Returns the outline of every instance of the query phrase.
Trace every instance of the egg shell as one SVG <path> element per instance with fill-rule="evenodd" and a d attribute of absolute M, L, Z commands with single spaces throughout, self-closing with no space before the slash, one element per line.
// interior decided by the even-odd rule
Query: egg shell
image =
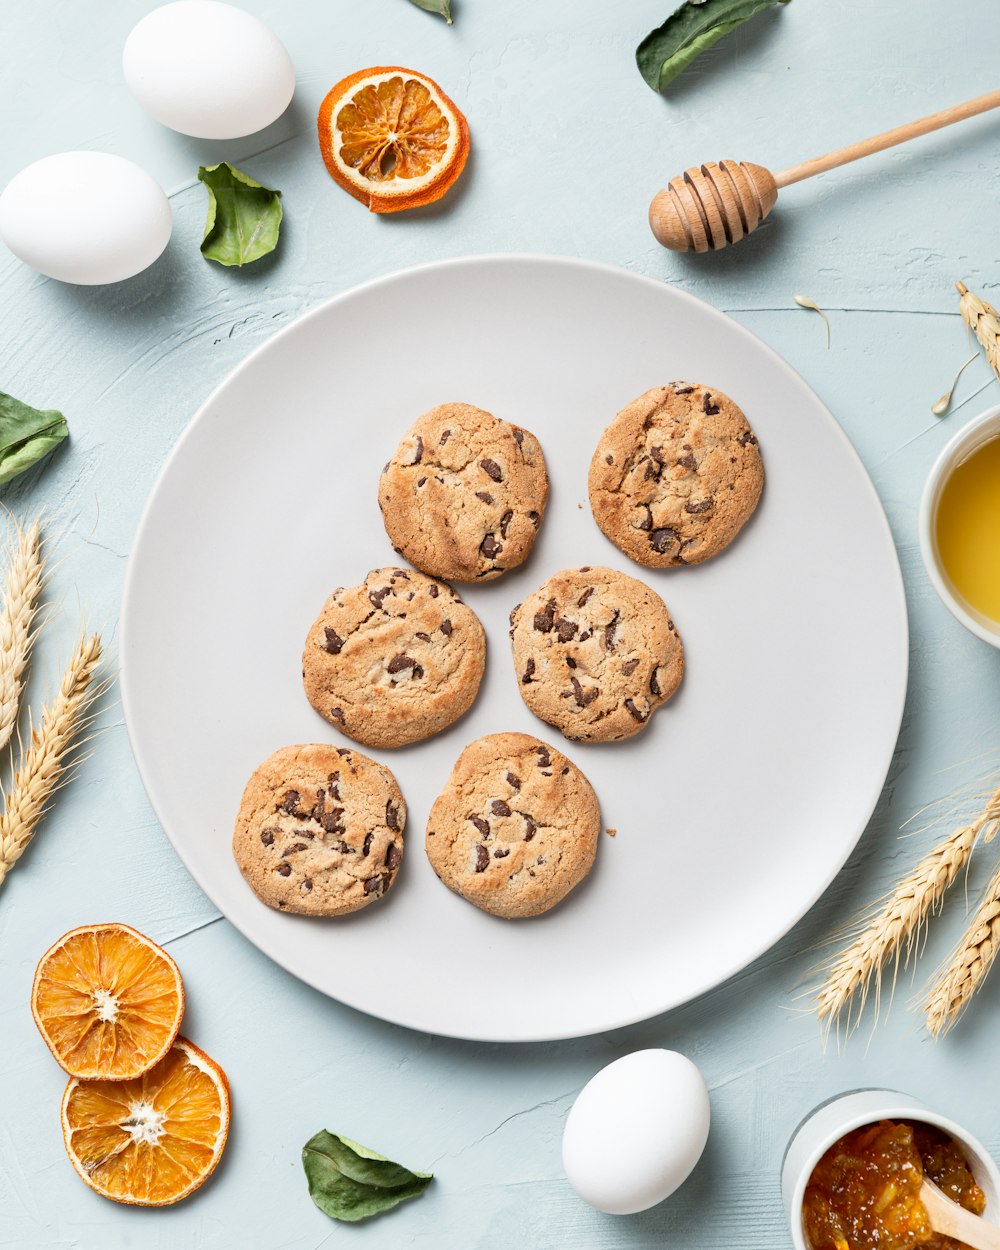
<path fill-rule="evenodd" d="M 77 151 L 51 155 L 26 167 L 12 179 L 0 196 L 0 237 L 20 260 L 47 276 L 67 283 L 97 285 L 125 280 L 149 266 L 159 257 L 169 241 L 173 222 L 166 194 L 144 169 L 123 157 L 102 152 Z"/>
<path fill-rule="evenodd" d="M 647 1209 L 664 1200 L 685 1181 L 702 1155 L 709 1133 L 710 1105 L 707 1087 L 699 1069 L 681 1053 L 660 1049 L 648 1049 L 629 1054 L 604 1067 L 584 1086 L 571 1109 L 564 1128 L 562 1155 L 565 1174 L 578 1195 L 593 1207 L 611 1214 L 629 1214 Z"/>
<path fill-rule="evenodd" d="M 206 139 L 231 139 L 252 134 L 274 122 L 287 108 L 295 89 L 294 69 L 287 51 L 276 35 L 254 15 L 218 0 L 177 0 L 151 11 L 132 29 L 123 49 L 123 69 L 126 82 L 137 101 L 159 122 L 186 135 Z"/>

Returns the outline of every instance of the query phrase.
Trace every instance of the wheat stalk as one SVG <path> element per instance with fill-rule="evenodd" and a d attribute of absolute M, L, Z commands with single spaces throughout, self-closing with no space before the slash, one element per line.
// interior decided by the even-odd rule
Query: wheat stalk
<path fill-rule="evenodd" d="M 25 532 L 17 528 L 17 546 L 7 574 L 2 608 L 0 608 L 0 750 L 7 746 L 17 722 L 25 670 L 34 638 L 33 623 L 42 586 L 44 562 L 42 558 L 39 523 L 37 521 Z"/>
<path fill-rule="evenodd" d="M 992 306 L 968 290 L 964 282 L 958 281 L 955 286 L 960 295 L 960 311 L 963 318 L 983 348 L 987 359 L 995 375 L 1000 379 L 1000 315 Z"/>
<path fill-rule="evenodd" d="M 89 638 L 81 637 L 55 697 L 44 708 L 39 728 L 32 731 L 30 742 L 19 763 L 0 821 L 0 886 L 32 839 L 43 816 L 50 798 L 61 783 L 68 758 L 73 749 L 77 736 L 88 720 L 87 713 L 100 688 L 93 683 L 101 658 L 101 641 L 98 634 Z"/>
<path fill-rule="evenodd" d="M 969 925 L 952 954 L 935 976 L 923 1004 L 927 1030 L 936 1038 L 946 1035 L 958 1021 L 989 972 L 1000 946 L 1000 868 L 990 880 L 981 903 Z M 1000 789 L 991 800 L 993 821 L 1000 821 Z"/>
<path fill-rule="evenodd" d="M 893 987 L 901 964 L 907 966 L 932 914 L 939 908 L 944 895 L 967 862 L 978 840 L 991 841 L 1000 823 L 1000 787 L 996 790 L 974 822 L 954 830 L 949 836 L 929 851 L 891 893 L 874 906 L 873 912 L 860 920 L 851 941 L 829 961 L 823 983 L 814 994 L 813 1011 L 828 1030 L 843 1023 L 848 1036 L 857 1027 L 870 994 L 874 990 L 876 1023 L 881 1005 L 882 983 L 886 967 L 891 963 Z"/>

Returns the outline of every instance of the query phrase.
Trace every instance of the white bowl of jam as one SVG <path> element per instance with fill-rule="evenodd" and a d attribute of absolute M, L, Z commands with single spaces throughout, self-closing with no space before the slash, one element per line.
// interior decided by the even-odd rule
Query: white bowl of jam
<path fill-rule="evenodd" d="M 961 1250 L 962 1243 L 930 1235 L 918 1189 L 925 1174 L 950 1197 L 968 1210 L 995 1221 L 1000 1213 L 1000 1171 L 982 1144 L 965 1129 L 912 1096 L 884 1089 L 852 1091 L 820 1105 L 801 1123 L 789 1143 L 782 1166 L 781 1184 L 794 1250 L 895 1250 L 920 1244 L 928 1250 Z"/>
<path fill-rule="evenodd" d="M 996 405 L 961 428 L 943 449 L 930 471 L 920 505 L 919 526 L 921 554 L 932 584 L 948 609 L 970 632 L 1000 649 L 1000 405 Z"/>

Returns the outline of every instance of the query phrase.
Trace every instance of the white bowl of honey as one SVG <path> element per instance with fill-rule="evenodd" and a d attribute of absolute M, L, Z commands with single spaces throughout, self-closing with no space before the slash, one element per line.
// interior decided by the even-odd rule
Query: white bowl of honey
<path fill-rule="evenodd" d="M 781 1184 L 794 1250 L 890 1250 L 921 1244 L 932 1250 L 956 1250 L 962 1243 L 932 1235 L 918 1194 L 924 1174 L 936 1183 L 948 1197 L 967 1210 L 995 1222 L 1000 1214 L 1000 1171 L 983 1145 L 971 1133 L 910 1095 L 883 1089 L 864 1089 L 843 1094 L 815 1108 L 794 1132 L 782 1163 Z"/>
<path fill-rule="evenodd" d="M 929 474 L 920 506 L 919 525 L 921 552 L 929 576 L 942 602 L 970 632 L 1000 649 L 1000 404 L 988 410 L 961 428 L 942 450 Z"/>

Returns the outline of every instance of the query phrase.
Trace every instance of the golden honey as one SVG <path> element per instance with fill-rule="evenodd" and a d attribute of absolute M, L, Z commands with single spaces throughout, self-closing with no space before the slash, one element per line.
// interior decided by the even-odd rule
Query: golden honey
<path fill-rule="evenodd" d="M 1000 437 L 994 437 L 983 443 L 954 468 L 945 482 L 939 498 L 936 516 L 936 539 L 940 561 L 954 589 L 969 606 L 991 620 L 1000 623 Z"/>

